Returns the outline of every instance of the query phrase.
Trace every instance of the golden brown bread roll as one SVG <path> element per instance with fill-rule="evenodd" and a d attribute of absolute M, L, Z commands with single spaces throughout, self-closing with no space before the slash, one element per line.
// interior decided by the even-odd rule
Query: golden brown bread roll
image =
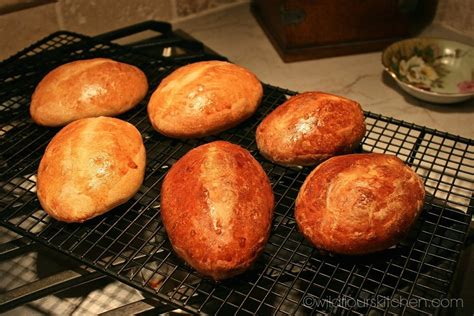
<path fill-rule="evenodd" d="M 262 97 L 263 89 L 261 84 L 254 74 L 242 67 L 227 62 L 217 61 L 205 61 L 186 65 L 176 70 L 163 80 L 151 97 L 148 106 L 148 112 L 150 120 L 155 130 L 169 137 L 182 138 L 191 138 L 200 137 L 217 133 L 235 126 L 247 119 L 256 111 Z"/>
<path fill-rule="evenodd" d="M 169 171 L 164 180 L 161 191 L 161 217 L 175 252 L 200 273 L 215 280 L 222 280 L 243 272 L 249 268 L 263 250 L 270 233 L 274 202 L 273 192 L 268 179 L 260 164 L 244 149 L 237 145 L 222 141 L 217 141 L 197 147 L 185 154 Z"/>
<path fill-rule="evenodd" d="M 47 213 L 58 220 L 68 222 L 82 222 L 102 214 L 127 201 L 137 192 L 143 180 L 146 160 L 146 154 L 140 133 L 133 125 L 118 119 L 106 117 L 80 119 L 69 124 L 56 134 L 48 145 L 39 165 L 37 180 L 37 195 L 42 206 Z"/>
<path fill-rule="evenodd" d="M 40 125 L 49 126 L 61 126 L 80 118 L 103 116 L 116 116 L 129 110 L 139 103 L 147 93 L 148 87 L 147 78 L 141 70 L 134 66 L 103 58 L 75 61 L 60 66 L 48 73 L 37 86 L 31 100 L 30 113 L 33 121 Z"/>
<path fill-rule="evenodd" d="M 355 154 L 333 157 L 321 164 L 312 171 L 305 181 L 297 197 L 295 215 L 298 226 L 303 235 L 317 247 L 333 253 L 354 255 L 370 253 L 382 250 L 392 246 L 402 239 L 415 221 L 423 206 L 425 193 L 423 184 L 419 176 L 394 155 L 374 154 Z"/>
<path fill-rule="evenodd" d="M 353 151 L 359 144 L 365 133 L 364 115 L 360 106 L 357 102 L 341 97 L 320 92 L 305 92 L 292 97 L 269 114 L 259 125 L 256 132 L 256 142 L 261 154 L 268 159 L 278 164 L 289 166 L 304 166 L 316 164 L 332 156 Z"/>

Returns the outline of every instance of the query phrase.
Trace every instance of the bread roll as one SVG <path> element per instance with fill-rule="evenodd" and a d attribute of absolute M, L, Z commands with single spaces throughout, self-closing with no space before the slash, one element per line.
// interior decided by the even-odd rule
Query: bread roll
<path fill-rule="evenodd" d="M 272 190 L 268 178 L 259 163 L 244 148 L 224 141 L 216 141 L 198 147 L 188 152 L 170 169 L 164 180 L 161 191 L 161 217 L 175 252 L 200 273 L 215 280 L 222 280 L 243 272 L 249 268 L 263 250 L 268 239 L 271 226 L 274 202 Z"/>
<path fill-rule="evenodd" d="M 295 216 L 299 228 L 303 235 L 317 247 L 333 253 L 355 255 L 371 253 L 391 247 L 402 239 L 415 221 L 422 209 L 425 193 L 423 184 L 419 176 L 395 156 L 380 154 L 352 154 L 330 158 L 321 164 L 310 173 L 299 192 L 296 202 Z"/>
<path fill-rule="evenodd" d="M 139 103 L 147 93 L 148 87 L 147 78 L 141 70 L 134 66 L 103 58 L 75 61 L 60 66 L 48 73 L 40 82 L 36 88 L 31 100 L 30 113 L 34 122 L 40 125 L 49 126 L 61 126 L 78 119 L 89 117 L 106 116 L 116 116 L 129 110 Z"/>
<path fill-rule="evenodd" d="M 332 156 L 353 151 L 359 144 L 365 133 L 364 115 L 360 106 L 357 102 L 339 96 L 318 92 L 306 92 L 292 97 L 269 114 L 259 125 L 256 132 L 256 141 L 261 154 L 268 159 L 278 164 L 289 166 L 306 166 L 316 164 Z"/>
<path fill-rule="evenodd" d="M 150 99 L 148 106 L 148 112 L 150 120 L 155 130 L 169 137 L 182 138 L 194 138 L 214 134 L 235 126 L 250 117 L 256 110 L 262 97 L 263 91 L 261 84 L 254 74 L 239 66 L 227 62 L 217 61 L 205 61 L 187 65 L 176 70 L 163 80 Z"/>
<path fill-rule="evenodd" d="M 47 147 L 39 166 L 37 178 L 37 195 L 42 206 L 47 213 L 58 220 L 66 222 L 82 222 L 102 214 L 127 201 L 137 192 L 143 180 L 146 160 L 146 154 L 140 133 L 133 125 L 118 119 L 106 117 L 81 119 L 69 124 L 56 134 Z"/>

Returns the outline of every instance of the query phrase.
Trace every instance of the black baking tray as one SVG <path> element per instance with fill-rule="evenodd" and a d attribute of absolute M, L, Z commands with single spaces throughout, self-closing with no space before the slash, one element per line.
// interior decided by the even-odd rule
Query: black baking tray
<path fill-rule="evenodd" d="M 48 36 L 0 64 L 0 224 L 14 231 L 68 255 L 91 267 L 159 298 L 164 302 L 190 312 L 211 313 L 305 314 L 316 313 L 347 315 L 384 314 L 439 314 L 449 296 L 449 291 L 474 210 L 473 186 L 474 170 L 473 140 L 468 139 L 365 111 L 367 132 L 358 151 L 394 154 L 411 166 L 424 179 L 427 195 L 422 214 L 408 237 L 397 246 L 377 254 L 356 257 L 332 256 L 314 249 L 297 230 L 293 214 L 294 202 L 299 189 L 311 168 L 293 169 L 274 165 L 259 155 L 255 142 L 255 129 L 261 119 L 296 92 L 264 84 L 264 98 L 256 114 L 244 123 L 218 135 L 196 140 L 174 140 L 161 135 L 153 130 L 147 118 L 146 105 L 150 95 L 164 77 L 182 64 L 205 59 L 224 59 L 211 54 L 198 54 L 174 59 L 146 54 L 109 42 L 117 36 L 93 38 L 71 32 L 61 31 Z M 141 131 L 147 151 L 147 165 L 144 183 L 137 194 L 128 202 L 106 214 L 82 224 L 66 224 L 55 221 L 42 210 L 35 193 L 35 175 L 39 161 L 49 141 L 59 129 L 41 127 L 34 124 L 28 114 L 30 97 L 36 85 L 48 71 L 66 62 L 93 57 L 106 57 L 138 66 L 146 73 L 150 84 L 149 93 L 138 106 L 119 117 L 134 124 Z M 238 277 L 219 283 L 203 279 L 173 253 L 160 218 L 160 186 L 165 173 L 177 160 L 192 148 L 214 140 L 226 140 L 244 147 L 261 163 L 273 186 L 276 204 L 271 235 L 265 250 L 251 270 Z M 180 37 L 168 27 L 162 33 L 165 38 Z"/>

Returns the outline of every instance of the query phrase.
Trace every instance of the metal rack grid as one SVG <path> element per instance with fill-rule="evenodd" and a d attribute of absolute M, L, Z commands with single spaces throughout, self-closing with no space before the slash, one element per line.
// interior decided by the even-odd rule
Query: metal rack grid
<path fill-rule="evenodd" d="M 255 144 L 255 128 L 262 118 L 294 92 L 266 85 L 262 104 L 254 116 L 239 126 L 216 136 L 184 141 L 166 138 L 153 130 L 147 119 L 146 105 L 149 95 L 134 109 L 119 117 L 134 124 L 141 131 L 147 150 L 147 166 L 145 180 L 139 192 L 127 203 L 104 215 L 82 224 L 66 224 L 55 221 L 42 211 L 35 194 L 35 172 L 46 145 L 58 130 L 37 126 L 29 120 L 28 107 L 31 93 L 38 82 L 48 71 L 61 64 L 75 59 L 102 56 L 133 64 L 144 70 L 150 80 L 150 93 L 164 77 L 180 63 L 143 56 L 114 44 L 68 32 L 59 31 L 0 64 L 0 190 L 0 224 L 16 232 L 38 241 L 124 282 L 154 295 L 173 305 L 192 312 L 215 313 L 243 312 L 252 313 L 307 314 L 315 311 L 345 315 L 375 312 L 394 314 L 405 312 L 409 314 L 435 314 L 440 311 L 431 300 L 446 298 L 473 212 L 474 153 L 472 140 L 466 139 L 371 113 L 365 113 L 368 130 L 358 151 L 393 153 L 413 167 L 424 180 L 428 194 L 420 219 L 406 240 L 393 248 L 377 254 L 359 257 L 332 256 L 315 250 L 297 230 L 293 215 L 294 200 L 310 168 L 292 169 L 274 165 L 260 156 Z M 162 179 L 171 165 L 193 147 L 218 139 L 224 139 L 247 148 L 263 166 L 272 182 L 276 203 L 272 232 L 265 250 L 253 268 L 238 278 L 216 283 L 203 279 L 173 253 L 160 219 L 159 191 Z M 418 305 L 402 304 L 410 299 L 420 299 Z"/>

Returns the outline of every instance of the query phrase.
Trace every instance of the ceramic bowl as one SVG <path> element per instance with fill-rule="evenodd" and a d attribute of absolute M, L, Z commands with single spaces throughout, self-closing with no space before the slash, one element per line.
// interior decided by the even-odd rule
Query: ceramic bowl
<path fill-rule="evenodd" d="M 395 80 L 402 89 L 415 97 L 429 102 L 440 103 L 454 103 L 466 100 L 474 96 L 474 48 L 468 45 L 448 40 L 432 38 L 413 38 L 394 43 L 385 49 L 382 54 L 382 62 L 386 70 Z"/>

